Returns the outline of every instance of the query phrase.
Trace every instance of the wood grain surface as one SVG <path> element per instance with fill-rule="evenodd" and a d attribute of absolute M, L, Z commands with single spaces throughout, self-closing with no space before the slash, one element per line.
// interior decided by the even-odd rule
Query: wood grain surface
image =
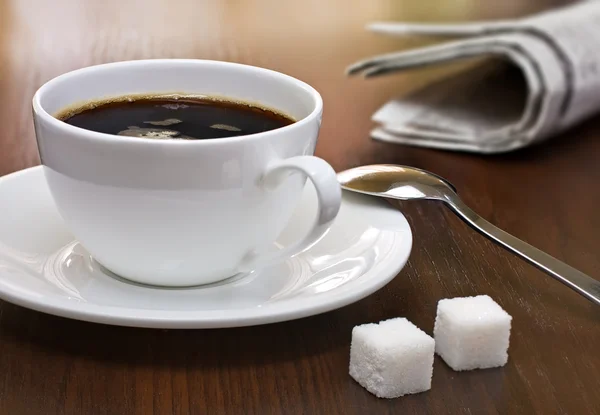
<path fill-rule="evenodd" d="M 400 203 L 414 232 L 414 248 L 407 266 L 389 285 L 360 302 L 325 314 L 290 322 L 241 329 L 170 331 L 112 327 L 57 318 L 0 301 L 0 414 L 522 414 L 600 414 L 600 308 L 476 234 L 444 208 L 434 203 Z M 339 170 L 367 163 L 400 163 L 425 168 L 448 178 L 459 190 L 466 203 L 496 225 L 596 278 L 600 278 L 600 163 L 600 118 L 593 119 L 541 146 L 501 156 L 481 156 L 413 148 L 373 142 L 369 137 L 371 113 L 391 97 L 403 94 L 440 74 L 432 70 L 369 81 L 344 77 L 346 65 L 364 57 L 416 44 L 420 41 L 391 39 L 367 33 L 363 26 L 373 20 L 452 21 L 520 15 L 556 6 L 557 1 L 429 0 L 184 1 L 0 0 L 0 174 L 7 174 L 39 163 L 32 127 L 30 101 L 35 90 L 48 79 L 72 69 L 110 61 L 156 57 L 211 58 L 252 64 L 286 72 L 315 86 L 324 96 L 325 112 L 317 153 Z M 431 334 L 438 300 L 444 298 L 488 293 L 514 317 L 509 362 L 504 368 L 455 373 L 436 357 L 431 391 L 393 400 L 376 399 L 348 376 L 350 337 L 354 325 L 403 315 Z"/>

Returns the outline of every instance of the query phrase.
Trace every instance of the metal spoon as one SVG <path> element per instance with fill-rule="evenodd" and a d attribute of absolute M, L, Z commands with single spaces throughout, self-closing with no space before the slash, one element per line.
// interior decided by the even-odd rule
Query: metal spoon
<path fill-rule="evenodd" d="M 424 199 L 442 201 L 456 213 L 459 217 L 476 230 L 566 285 L 596 304 L 600 305 L 600 282 L 505 232 L 485 220 L 464 204 L 457 194 L 454 186 L 444 179 L 430 172 L 411 167 L 395 165 L 370 165 L 351 169 L 338 173 L 337 177 L 343 189 L 375 196 L 405 200 L 417 200 Z"/>

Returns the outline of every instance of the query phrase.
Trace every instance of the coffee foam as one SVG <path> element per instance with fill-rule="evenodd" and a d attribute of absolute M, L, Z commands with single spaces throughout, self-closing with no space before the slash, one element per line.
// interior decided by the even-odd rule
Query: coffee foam
<path fill-rule="evenodd" d="M 260 103 L 236 99 L 229 97 L 214 95 L 193 94 L 179 93 L 148 93 L 144 94 L 129 94 L 85 101 L 72 104 L 60 110 L 52 116 L 63 121 L 82 112 L 93 109 L 106 104 L 126 102 L 131 102 L 139 100 L 152 99 L 183 100 L 200 100 L 212 102 L 227 102 L 235 104 L 259 109 L 277 114 L 289 119 L 294 122 L 298 122 L 296 118 L 278 109 L 271 108 Z"/>

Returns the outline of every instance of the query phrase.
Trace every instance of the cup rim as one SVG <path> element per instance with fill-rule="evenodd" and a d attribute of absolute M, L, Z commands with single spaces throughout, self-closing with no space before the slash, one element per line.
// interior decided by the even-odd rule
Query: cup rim
<path fill-rule="evenodd" d="M 57 76 L 44 83 L 35 93 L 32 99 L 32 105 L 34 114 L 56 128 L 67 134 L 76 134 L 83 138 L 106 141 L 113 143 L 160 146 L 205 146 L 217 142 L 222 144 L 227 143 L 236 143 L 242 140 L 246 142 L 260 139 L 301 128 L 305 125 L 312 122 L 323 110 L 323 101 L 321 95 L 316 89 L 305 82 L 286 74 L 273 70 L 252 65 L 224 61 L 196 59 L 142 59 L 140 60 L 127 60 L 88 66 L 70 71 Z M 72 76 L 85 72 L 93 72 L 102 70 L 108 67 L 142 66 L 146 64 L 160 65 L 165 64 L 173 65 L 190 63 L 205 65 L 236 67 L 273 77 L 277 77 L 308 92 L 314 100 L 314 107 L 310 113 L 303 118 L 288 125 L 267 131 L 245 135 L 218 138 L 218 137 L 199 140 L 180 140 L 172 139 L 158 140 L 142 137 L 117 136 L 112 134 L 98 132 L 71 125 L 54 117 L 42 106 L 41 101 L 43 95 L 58 83 Z"/>

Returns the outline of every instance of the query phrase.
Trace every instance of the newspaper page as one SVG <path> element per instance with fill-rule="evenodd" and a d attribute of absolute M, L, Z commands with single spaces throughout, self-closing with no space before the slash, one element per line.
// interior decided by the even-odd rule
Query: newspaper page
<path fill-rule="evenodd" d="M 519 20 L 447 25 L 429 25 L 401 23 L 377 23 L 370 26 L 371 30 L 393 36 L 413 35 L 432 36 L 451 36 L 454 40 L 433 46 L 378 56 L 356 63 L 348 69 L 348 73 L 373 77 L 417 67 L 476 57 L 489 58 L 489 62 L 466 73 L 436 82 L 411 95 L 388 102 L 373 115 L 373 120 L 380 125 L 372 131 L 373 138 L 385 141 L 445 149 L 486 153 L 504 152 L 523 147 L 550 137 L 599 112 L 600 108 L 600 54 L 596 53 L 594 46 L 600 42 L 600 1 L 592 0 Z"/>

